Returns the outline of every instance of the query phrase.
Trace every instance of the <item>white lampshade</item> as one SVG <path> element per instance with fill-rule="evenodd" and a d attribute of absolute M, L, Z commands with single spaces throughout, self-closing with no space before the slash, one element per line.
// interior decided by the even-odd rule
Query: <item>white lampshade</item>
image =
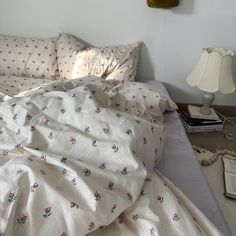
<path fill-rule="evenodd" d="M 231 50 L 226 51 L 221 48 L 207 48 L 202 50 L 202 53 L 198 62 L 195 67 L 191 73 L 187 78 L 188 84 L 192 86 L 197 86 L 201 90 L 206 92 L 213 93 L 218 91 L 225 94 L 229 93 L 233 93 L 235 90 L 235 86 L 233 81 L 232 70 L 231 65 L 232 67 L 232 59 L 235 53 Z"/>

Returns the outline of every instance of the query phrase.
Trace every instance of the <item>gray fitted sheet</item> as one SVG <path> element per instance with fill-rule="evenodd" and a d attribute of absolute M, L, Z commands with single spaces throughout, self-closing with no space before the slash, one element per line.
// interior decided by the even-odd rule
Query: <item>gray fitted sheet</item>
<path fill-rule="evenodd" d="M 218 228 L 220 230 L 227 236 L 231 236 L 232 234 L 226 221 L 215 197 L 212 192 L 205 176 L 196 158 L 190 143 L 188 139 L 182 124 L 178 116 L 176 111 L 172 112 L 165 112 L 165 126 L 167 138 L 163 153 L 163 158 L 156 167 L 162 174 L 170 179 L 178 188 L 182 190 L 185 194 Z M 151 81 L 147 83 L 157 87 L 163 86 L 157 81 Z"/>

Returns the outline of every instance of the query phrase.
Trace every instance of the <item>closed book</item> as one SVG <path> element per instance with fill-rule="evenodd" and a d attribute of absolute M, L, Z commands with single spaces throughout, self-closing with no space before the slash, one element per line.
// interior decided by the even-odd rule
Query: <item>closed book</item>
<path fill-rule="evenodd" d="M 225 192 L 225 196 L 228 197 L 236 199 L 236 160 L 231 158 L 233 157 L 225 155 L 222 159 L 224 171 L 224 178 Z"/>
<path fill-rule="evenodd" d="M 191 126 L 183 120 L 184 119 L 180 116 L 181 119 L 184 127 L 187 133 L 205 132 L 220 131 L 222 131 L 223 127 L 223 123 L 219 124 L 213 124 L 215 125 L 209 124 L 211 125 L 205 125 Z"/>
<path fill-rule="evenodd" d="M 222 124 L 222 121 L 220 119 L 214 120 L 204 119 L 192 118 L 189 113 L 187 107 L 180 107 L 178 111 L 181 117 L 188 125 L 193 126 L 211 125 L 215 125 Z"/>

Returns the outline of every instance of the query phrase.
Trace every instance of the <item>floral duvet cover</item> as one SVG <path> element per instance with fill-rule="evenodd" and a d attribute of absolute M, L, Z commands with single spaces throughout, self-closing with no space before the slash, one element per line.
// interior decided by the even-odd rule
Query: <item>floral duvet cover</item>
<path fill-rule="evenodd" d="M 161 153 L 165 138 L 163 125 L 160 121 L 158 124 L 137 116 L 127 111 L 121 111 L 112 105 L 114 100 L 108 91 L 112 86 L 99 79 L 90 77 L 85 79 L 54 83 L 38 90 L 28 97 L 12 98 L 0 104 L 0 236 L 7 236 L 48 235 L 52 236 L 65 235 L 143 235 L 221 235 L 219 231 L 214 227 L 172 183 L 153 170 L 154 162 L 161 158 Z"/>

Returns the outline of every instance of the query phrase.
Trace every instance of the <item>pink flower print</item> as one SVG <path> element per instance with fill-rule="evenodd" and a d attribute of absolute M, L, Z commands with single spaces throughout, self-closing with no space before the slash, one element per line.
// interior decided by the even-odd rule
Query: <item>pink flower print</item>
<path fill-rule="evenodd" d="M 176 213 L 174 214 L 172 219 L 175 221 L 179 221 L 180 218 L 178 214 Z"/>
<path fill-rule="evenodd" d="M 16 175 L 20 174 L 24 172 L 24 170 L 20 169 L 18 169 L 16 173 Z"/>
<path fill-rule="evenodd" d="M 78 204 L 74 202 L 70 202 L 70 207 L 72 208 L 76 207 L 78 210 L 79 206 Z"/>
<path fill-rule="evenodd" d="M 18 135 L 22 132 L 21 131 L 19 128 L 16 133 L 16 135 Z"/>
<path fill-rule="evenodd" d="M 17 219 L 18 224 L 25 224 L 27 219 L 27 216 L 23 215 L 25 216 L 19 217 Z"/>
<path fill-rule="evenodd" d="M 161 196 L 158 196 L 157 199 L 161 204 L 164 200 L 165 199 Z"/>
<path fill-rule="evenodd" d="M 96 113 L 100 113 L 101 112 L 101 108 L 100 107 L 96 107 L 95 111 Z"/>
<path fill-rule="evenodd" d="M 91 222 L 89 226 L 89 231 L 92 231 L 95 227 L 95 223 L 93 222 Z"/>
<path fill-rule="evenodd" d="M 96 142 L 98 141 L 95 139 L 93 139 L 92 142 L 92 146 L 95 147 L 97 146 Z"/>
<path fill-rule="evenodd" d="M 54 137 L 54 136 L 53 132 L 50 132 L 48 136 L 49 139 L 53 139 Z"/>
<path fill-rule="evenodd" d="M 2 151 L 2 155 L 5 156 L 9 155 L 8 154 L 8 151 L 4 151 L 6 150 Z"/>
<path fill-rule="evenodd" d="M 76 144 L 76 138 L 72 137 L 71 136 L 70 141 L 72 145 L 75 144 Z"/>
<path fill-rule="evenodd" d="M 67 171 L 66 169 L 63 169 L 62 172 L 63 175 L 66 175 Z"/>
<path fill-rule="evenodd" d="M 127 196 L 130 201 L 134 200 L 133 199 L 133 197 L 131 193 L 127 193 Z"/>
<path fill-rule="evenodd" d="M 117 207 L 117 205 L 115 203 L 112 208 L 111 213 L 114 213 L 114 211 Z"/>
<path fill-rule="evenodd" d="M 112 149 L 115 151 L 113 152 L 117 152 L 119 148 L 118 147 L 115 143 L 112 147 Z"/>
<path fill-rule="evenodd" d="M 67 236 L 65 232 L 64 232 L 60 235 L 63 236 Z"/>
<path fill-rule="evenodd" d="M 123 169 L 121 172 L 122 175 L 126 175 L 128 172 L 126 167 L 124 168 Z"/>
<path fill-rule="evenodd" d="M 34 192 L 37 187 L 38 187 L 38 183 L 35 182 L 31 187 L 31 192 Z"/>
<path fill-rule="evenodd" d="M 8 196 L 8 202 L 10 203 L 15 202 L 15 201 L 17 197 L 15 194 L 16 193 L 10 192 Z"/>
<path fill-rule="evenodd" d="M 148 231 L 150 231 L 150 235 L 153 236 L 155 236 L 156 235 L 155 230 L 153 227 Z"/>
<path fill-rule="evenodd" d="M 13 116 L 13 120 L 16 120 L 18 118 L 18 114 L 15 113 Z"/>
<path fill-rule="evenodd" d="M 107 164 L 103 163 L 98 167 L 101 169 L 106 169 L 106 165 Z"/>
<path fill-rule="evenodd" d="M 61 160 L 62 163 L 66 163 L 67 158 L 66 157 L 62 157 Z"/>
<path fill-rule="evenodd" d="M 114 183 L 110 181 L 108 184 L 108 189 L 110 190 L 114 190 Z"/>
<path fill-rule="evenodd" d="M 43 106 L 41 110 L 44 111 L 45 111 L 49 108 L 47 106 Z"/>
<path fill-rule="evenodd" d="M 151 132 L 154 133 L 154 127 L 152 125 L 151 130 Z"/>
<path fill-rule="evenodd" d="M 106 134 L 110 133 L 109 132 L 109 129 L 107 128 L 103 128 L 103 132 Z"/>
<path fill-rule="evenodd" d="M 30 130 L 31 132 L 35 131 L 35 126 L 31 126 Z"/>
<path fill-rule="evenodd" d="M 132 135 L 132 132 L 129 128 L 126 132 L 126 134 L 130 135 L 131 133 Z"/>
<path fill-rule="evenodd" d="M 96 191 L 94 194 L 94 196 L 96 201 L 100 201 L 101 199 L 101 194 L 100 193 Z"/>
<path fill-rule="evenodd" d="M 88 125 L 86 128 L 85 126 L 85 133 L 89 133 L 90 131 L 90 129 Z"/>
<path fill-rule="evenodd" d="M 45 162 L 47 157 L 45 154 L 42 154 L 41 156 L 41 160 L 42 158 Z"/>
<path fill-rule="evenodd" d="M 138 214 L 136 214 L 132 216 L 132 219 L 135 221 L 137 221 L 139 217 Z"/>
<path fill-rule="evenodd" d="M 33 118 L 32 115 L 28 114 L 27 113 L 26 117 L 29 121 L 30 120 Z"/>
<path fill-rule="evenodd" d="M 84 171 L 84 175 L 86 176 L 90 176 L 91 175 L 91 171 L 90 170 L 86 168 Z"/>
<path fill-rule="evenodd" d="M 116 113 L 116 117 L 119 118 L 121 117 L 121 114 L 120 113 Z"/>
<path fill-rule="evenodd" d="M 42 169 L 40 169 L 40 171 L 42 175 L 46 175 L 46 172 Z"/>
<path fill-rule="evenodd" d="M 17 148 L 21 147 L 21 144 L 17 144 L 16 143 L 15 148 Z"/>
<path fill-rule="evenodd" d="M 46 207 L 48 208 L 44 208 L 44 212 L 43 216 L 44 218 L 48 218 L 52 213 L 51 207 Z"/>
<path fill-rule="evenodd" d="M 147 144 L 147 140 L 144 136 L 143 141 L 144 142 L 142 143 Z"/>
<path fill-rule="evenodd" d="M 49 121 L 50 120 L 46 119 L 45 120 L 43 123 L 44 125 L 48 125 Z"/>
<path fill-rule="evenodd" d="M 76 112 L 81 112 L 82 111 L 82 107 L 78 107 L 77 109 L 76 107 Z"/>
<path fill-rule="evenodd" d="M 76 178 L 73 178 L 71 181 L 73 185 L 77 185 Z"/>

